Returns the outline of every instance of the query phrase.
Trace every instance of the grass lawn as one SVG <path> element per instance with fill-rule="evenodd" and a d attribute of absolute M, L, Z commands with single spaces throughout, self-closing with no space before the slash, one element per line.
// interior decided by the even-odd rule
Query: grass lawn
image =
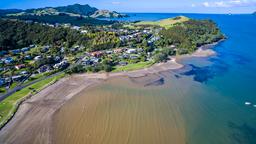
<path fill-rule="evenodd" d="M 10 85 L 10 89 L 11 89 L 15 88 L 18 84 L 18 82 L 13 82 L 11 86 Z"/>
<path fill-rule="evenodd" d="M 183 16 L 179 16 L 179 19 L 178 17 L 165 19 L 158 21 L 144 21 L 136 23 L 135 25 L 157 25 L 162 27 L 169 28 L 175 25 L 175 24 L 185 22 L 189 20 L 189 18 Z"/>
<path fill-rule="evenodd" d="M 125 66 L 118 66 L 114 67 L 114 68 L 113 72 L 128 71 L 136 70 L 146 68 L 151 66 L 155 63 L 148 61 L 146 62 L 141 62 L 133 64 L 129 64 Z"/>
<path fill-rule="evenodd" d="M 0 87 L 0 94 L 3 93 L 7 92 L 5 91 L 7 90 L 3 87 Z"/>
<path fill-rule="evenodd" d="M 62 74 L 57 76 L 43 80 L 36 83 L 17 92 L 8 97 L 0 103 L 0 127 L 2 127 L 12 116 L 16 111 L 19 103 L 30 94 L 33 94 L 33 90 L 38 91 L 42 90 L 44 88 L 48 85 L 55 82 L 61 78 L 64 77 L 64 74 Z"/>

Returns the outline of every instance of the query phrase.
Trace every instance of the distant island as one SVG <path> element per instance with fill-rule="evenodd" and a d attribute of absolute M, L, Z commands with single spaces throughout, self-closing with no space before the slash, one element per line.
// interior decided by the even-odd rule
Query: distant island
<path fill-rule="evenodd" d="M 80 25 L 78 26 L 85 25 L 101 25 L 110 24 L 114 23 L 110 21 L 100 20 L 96 18 L 118 18 L 127 17 L 129 16 L 125 14 L 121 14 L 115 11 L 104 10 L 100 10 L 96 8 L 90 6 L 86 4 L 86 5 L 75 4 L 73 5 L 64 6 L 56 7 L 51 7 L 32 9 L 22 10 L 18 9 L 14 9 L 0 10 L 0 17 L 10 19 L 17 19 L 21 20 L 37 22 L 42 23 L 48 23 L 52 24 L 61 23 L 69 23 L 73 25 Z"/>

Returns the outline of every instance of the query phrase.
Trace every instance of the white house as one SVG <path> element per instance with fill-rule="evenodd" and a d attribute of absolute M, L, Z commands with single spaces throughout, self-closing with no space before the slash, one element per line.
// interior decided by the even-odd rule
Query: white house
<path fill-rule="evenodd" d="M 135 49 L 128 49 L 126 52 L 129 54 L 133 54 L 137 52 L 137 50 Z"/>

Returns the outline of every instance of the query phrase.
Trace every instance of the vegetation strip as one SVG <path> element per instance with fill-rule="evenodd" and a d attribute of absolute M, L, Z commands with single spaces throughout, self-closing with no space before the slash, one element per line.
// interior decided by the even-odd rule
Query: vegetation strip
<path fill-rule="evenodd" d="M 20 104 L 28 98 L 33 95 L 37 93 L 48 86 L 49 86 L 53 84 L 61 78 L 64 77 L 64 74 L 63 74 L 43 80 L 34 84 L 19 91 L 10 96 L 0 103 L 0 128 L 1 128 L 13 117 L 17 110 Z"/>

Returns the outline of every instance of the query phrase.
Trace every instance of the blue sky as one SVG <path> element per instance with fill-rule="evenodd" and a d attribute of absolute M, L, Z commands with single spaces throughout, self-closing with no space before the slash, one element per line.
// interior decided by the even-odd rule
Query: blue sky
<path fill-rule="evenodd" d="M 0 9 L 19 8 L 19 9 L 36 8 L 50 6 L 62 6 L 75 3 L 86 4 L 96 7 L 100 9 L 106 9 L 113 10 L 121 12 L 153 12 L 180 13 L 178 12 L 187 13 L 250 13 L 256 10 L 256 0 L 0 0 Z"/>

